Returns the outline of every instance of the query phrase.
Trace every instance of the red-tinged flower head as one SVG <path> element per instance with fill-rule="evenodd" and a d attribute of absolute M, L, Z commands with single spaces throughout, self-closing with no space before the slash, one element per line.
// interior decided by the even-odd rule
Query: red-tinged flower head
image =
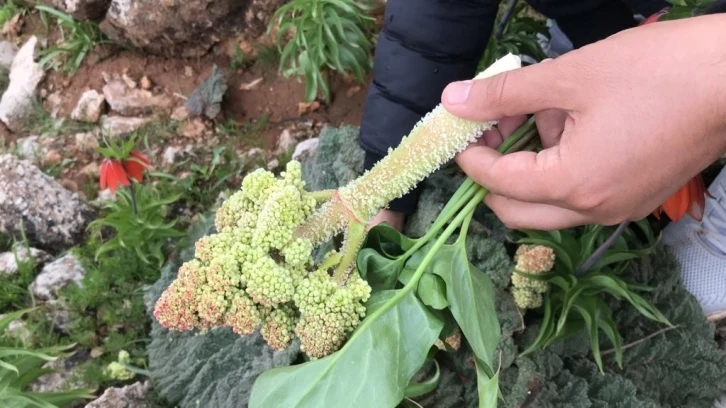
<path fill-rule="evenodd" d="M 104 159 L 100 167 L 100 188 L 103 189 L 109 188 L 111 192 L 114 192 L 119 185 L 130 186 L 130 181 L 122 163 L 118 160 Z"/>
<path fill-rule="evenodd" d="M 701 221 L 704 213 L 706 196 L 711 197 L 701 176 L 697 175 L 687 184 L 680 189 L 653 212 L 654 216 L 659 220 L 661 214 L 665 213 L 672 221 L 676 222 L 680 220 L 683 216 L 687 214 L 695 220 Z"/>
<path fill-rule="evenodd" d="M 135 151 L 130 151 L 128 159 L 124 161 L 123 166 L 125 170 L 129 177 L 139 182 L 143 182 L 143 174 L 144 170 L 150 168 L 150 162 L 149 158 L 145 154 Z"/>
<path fill-rule="evenodd" d="M 670 7 L 667 7 L 663 9 L 654 14 L 653 14 L 644 20 L 639 24 L 640 26 L 649 24 L 657 22 L 664 15 L 670 10 Z"/>

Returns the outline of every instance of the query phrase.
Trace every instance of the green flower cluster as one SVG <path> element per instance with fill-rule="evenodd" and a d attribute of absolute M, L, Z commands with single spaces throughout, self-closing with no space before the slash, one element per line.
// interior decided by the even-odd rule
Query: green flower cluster
<path fill-rule="evenodd" d="M 515 264 L 512 276 L 512 287 L 511 291 L 517 306 L 521 309 L 534 309 L 540 307 L 543 301 L 542 294 L 546 293 L 549 289 L 550 285 L 547 281 L 534 279 L 522 275 L 522 273 L 530 275 L 541 275 L 547 273 L 553 268 L 555 260 L 554 252 L 552 248 L 541 245 L 521 245 L 517 250 L 514 257 Z"/>
<path fill-rule="evenodd" d="M 221 326 L 231 327 L 236 334 L 249 335 L 258 330 L 272 349 L 285 349 L 297 335 L 301 342 L 301 348 L 313 358 L 322 357 L 338 349 L 366 312 L 363 304 L 368 298 L 370 289 L 357 273 L 352 273 L 343 286 L 334 280 L 328 270 L 316 268 L 312 258 L 313 243 L 309 239 L 297 236 L 296 230 L 316 209 L 318 202 L 313 195 L 305 191 L 299 162 L 291 161 L 279 178 L 261 168 L 245 176 L 240 190 L 231 196 L 216 213 L 215 223 L 217 232 L 196 241 L 195 258 L 180 268 L 177 278 L 162 295 L 156 305 L 154 315 L 161 325 L 171 330 L 183 331 L 197 329 L 205 330 Z"/>

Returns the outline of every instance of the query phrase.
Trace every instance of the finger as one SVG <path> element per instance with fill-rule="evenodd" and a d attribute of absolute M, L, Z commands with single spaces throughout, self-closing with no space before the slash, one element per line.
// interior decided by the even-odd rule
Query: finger
<path fill-rule="evenodd" d="M 561 203 L 565 197 L 567 191 L 568 179 L 561 169 L 566 167 L 561 162 L 558 145 L 538 153 L 532 152 L 519 152 L 503 155 L 491 148 L 478 145 L 474 145 L 457 155 L 456 161 L 463 171 L 476 182 L 495 194 L 526 202 L 556 204 Z"/>
<path fill-rule="evenodd" d="M 558 144 L 564 131 L 567 119 L 569 114 L 565 111 L 557 109 L 548 109 L 535 114 L 535 118 L 539 134 L 544 148 L 548 148 Z"/>
<path fill-rule="evenodd" d="M 445 89 L 442 95 L 442 103 L 447 111 L 456 116 L 470 120 L 481 121 L 499 120 L 503 118 L 528 114 L 552 108 L 568 109 L 572 107 L 573 83 L 572 75 L 564 70 L 559 60 L 551 60 L 505 72 L 485 79 L 450 83 Z"/>
<path fill-rule="evenodd" d="M 574 227 L 588 224 L 592 222 L 588 217 L 575 211 L 555 206 L 544 204 L 536 204 L 514 200 L 497 195 L 489 194 L 484 200 L 486 204 L 509 229 L 534 229 L 546 231 Z"/>
<path fill-rule="evenodd" d="M 498 128 L 493 128 L 488 130 L 483 133 L 481 138 L 484 142 L 484 145 L 493 148 L 495 148 L 501 144 L 503 140 L 503 136 Z M 477 144 L 480 145 L 482 144 Z"/>

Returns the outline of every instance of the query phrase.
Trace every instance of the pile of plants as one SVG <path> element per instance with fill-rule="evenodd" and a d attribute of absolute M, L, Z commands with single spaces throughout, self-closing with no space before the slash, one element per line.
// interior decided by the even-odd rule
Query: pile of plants
<path fill-rule="evenodd" d="M 713 325 L 705 319 L 696 300 L 679 283 L 677 265 L 645 221 L 631 225 L 584 276 L 574 273 L 616 230 L 599 226 L 549 232 L 510 232 L 482 205 L 462 218 L 468 222 L 445 239 L 421 243 L 446 214 L 455 214 L 456 202 L 480 200 L 481 193 L 456 193 L 455 187 L 476 189 L 453 165 L 437 170 L 425 182 L 421 205 L 402 235 L 384 225 L 375 228 L 366 235 L 355 258 L 355 270 L 372 288 L 362 321 L 347 337 L 339 349 L 325 356 L 312 356 L 305 351 L 306 338 L 288 334 L 290 341 L 281 345 L 264 330 L 252 330 L 249 335 L 234 334 L 235 328 L 219 324 L 196 330 L 167 330 L 168 320 L 155 321 L 149 351 L 150 369 L 160 395 L 184 408 L 202 401 L 214 401 L 216 406 L 435 406 L 439 407 L 486 406 L 564 406 L 709 406 L 726 391 L 720 378 L 726 373 L 726 355 L 715 343 Z M 326 128 L 316 157 L 302 164 L 306 192 L 323 191 L 348 186 L 362 175 L 362 153 L 356 147 L 357 128 Z M 229 214 L 227 202 L 191 235 L 202 246 L 186 249 L 179 260 L 165 269 L 163 278 L 154 286 L 147 307 L 158 315 L 163 297 L 176 292 L 175 283 L 194 275 L 182 265 L 199 264 L 198 254 L 226 227 L 216 228 L 214 218 Z M 329 252 L 347 240 L 335 239 L 311 253 L 310 265 L 330 260 Z M 259 311 L 264 308 L 249 294 Z M 525 127 L 519 136 L 531 134 Z M 521 296 L 522 289 L 533 296 Z M 261 313 L 263 320 L 273 315 Z"/>

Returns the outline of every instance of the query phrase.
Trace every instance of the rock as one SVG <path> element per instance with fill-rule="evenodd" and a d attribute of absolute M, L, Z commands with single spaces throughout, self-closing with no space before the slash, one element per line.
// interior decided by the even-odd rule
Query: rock
<path fill-rule="evenodd" d="M 127 135 L 133 132 L 149 122 L 152 118 L 136 117 L 110 116 L 103 116 L 101 119 L 101 126 L 104 132 L 106 132 L 109 136 L 118 137 Z"/>
<path fill-rule="evenodd" d="M 279 167 L 280 163 L 278 159 L 273 159 L 267 163 L 267 169 L 270 171 L 272 171 Z"/>
<path fill-rule="evenodd" d="M 54 92 L 47 96 L 44 105 L 45 110 L 49 113 L 52 118 L 57 118 L 58 114 L 61 109 L 63 105 L 63 99 L 61 95 L 61 91 L 56 91 L 58 92 Z"/>
<path fill-rule="evenodd" d="M 190 66 L 185 66 L 184 69 L 184 74 L 186 77 L 190 77 L 190 78 L 194 76 L 194 71 L 192 67 Z"/>
<path fill-rule="evenodd" d="M 8 334 L 16 338 L 21 340 L 23 342 L 29 341 L 32 335 L 30 331 L 24 322 L 20 320 L 16 320 L 9 323 L 7 330 Z"/>
<path fill-rule="evenodd" d="M 0 254 L 0 275 L 10 275 L 18 273 L 19 269 L 18 263 L 16 261 L 16 255 L 19 262 L 26 262 L 32 259 L 32 260 L 36 267 L 41 266 L 52 259 L 50 255 L 44 251 L 34 248 L 29 249 L 24 246 L 17 246 L 15 252 L 7 252 Z"/>
<path fill-rule="evenodd" d="M 82 237 L 89 219 L 93 216 L 93 210 L 75 194 L 65 189 L 57 182 L 28 161 L 21 160 L 10 154 L 0 155 L 0 232 L 14 236 L 20 236 L 22 223 L 26 235 L 31 244 L 42 249 L 62 250 L 78 244 Z"/>
<path fill-rule="evenodd" d="M 57 165 L 61 163 L 62 157 L 58 151 L 54 150 L 48 150 L 44 155 L 41 161 L 42 165 L 48 167 Z"/>
<path fill-rule="evenodd" d="M 39 143 L 39 136 L 30 136 L 16 140 L 16 153 L 19 158 L 30 161 L 34 163 L 38 163 L 39 159 L 45 155 L 47 151 L 47 149 Z"/>
<path fill-rule="evenodd" d="M 150 80 L 147 76 L 143 76 L 140 81 L 141 88 L 145 90 L 149 90 L 152 88 L 152 84 Z"/>
<path fill-rule="evenodd" d="M 0 67 L 5 69 L 10 70 L 13 60 L 17 54 L 17 50 L 15 46 L 12 42 L 4 40 L 5 41 L 0 41 Z"/>
<path fill-rule="evenodd" d="M 245 154 L 249 161 L 262 160 L 264 157 L 265 152 L 263 149 L 255 147 L 256 148 L 252 148 Z"/>
<path fill-rule="evenodd" d="M 137 88 L 138 84 L 131 78 L 125 73 L 124 73 L 121 78 L 123 81 L 128 87 L 128 88 L 133 89 Z"/>
<path fill-rule="evenodd" d="M 99 93 L 95 90 L 88 90 L 82 94 L 76 106 L 71 114 L 71 118 L 74 120 L 91 123 L 97 123 L 103 113 L 103 109 L 105 104 L 105 99 L 104 95 Z"/>
<path fill-rule="evenodd" d="M 35 62 L 35 51 L 38 40 L 33 36 L 20 48 L 10 68 L 8 89 L 4 92 L 0 101 L 0 119 L 11 130 L 15 132 L 21 131 L 25 121 L 33 112 L 36 88 L 45 75 L 41 65 Z"/>
<path fill-rule="evenodd" d="M 301 161 L 313 156 L 317 153 L 317 149 L 319 144 L 319 138 L 313 138 L 300 142 L 296 147 L 291 159 Z"/>
<path fill-rule="evenodd" d="M 97 134 L 94 132 L 88 132 L 84 133 L 79 133 L 75 135 L 75 147 L 80 151 L 89 153 L 92 152 L 96 152 L 99 147 L 98 138 Z"/>
<path fill-rule="evenodd" d="M 195 118 L 185 123 L 181 126 L 180 131 L 184 137 L 195 139 L 201 139 L 205 134 L 207 129 L 205 124 L 203 120 L 199 118 Z"/>
<path fill-rule="evenodd" d="M 184 106 L 180 106 L 175 109 L 172 114 L 171 117 L 172 120 L 181 121 L 186 119 L 189 117 L 189 113 L 186 107 Z"/>
<path fill-rule="evenodd" d="M 151 406 L 146 400 L 146 396 L 150 390 L 150 386 L 148 382 L 138 382 L 119 388 L 107 388 L 104 392 L 98 399 L 86 405 L 85 408 L 150 408 Z"/>
<path fill-rule="evenodd" d="M 276 154 L 283 154 L 288 152 L 296 146 L 298 142 L 289 129 L 285 129 L 281 134 L 278 139 L 277 145 Z"/>
<path fill-rule="evenodd" d="M 127 116 L 143 115 L 154 113 L 165 113 L 171 110 L 173 102 L 170 98 L 165 95 L 154 95 L 147 90 L 130 88 L 123 80 L 117 79 L 109 82 L 103 88 L 103 93 L 105 98 L 112 110 L 122 115 Z"/>
<path fill-rule="evenodd" d="M 61 358 L 47 363 L 43 365 L 44 369 L 52 370 L 52 372 L 41 376 L 31 384 L 30 389 L 34 392 L 53 392 L 64 391 L 75 388 L 93 388 L 79 379 L 82 378 L 81 365 L 88 360 L 90 356 L 88 352 L 77 352 L 69 357 Z"/>
<path fill-rule="evenodd" d="M 76 284 L 80 286 L 82 280 L 86 273 L 78 259 L 73 254 L 68 254 L 61 258 L 44 266 L 41 272 L 31 284 L 30 288 L 35 296 L 43 300 L 54 299 L 59 290 L 71 284 Z"/>
<path fill-rule="evenodd" d="M 65 302 L 58 299 L 51 299 L 46 302 L 46 306 L 48 306 L 48 310 L 46 314 L 47 319 L 57 331 L 66 334 L 70 334 L 72 329 L 72 321 L 69 309 Z"/>
<path fill-rule="evenodd" d="M 183 149 L 178 146 L 168 146 L 164 151 L 162 157 L 165 164 L 171 165 L 175 163 L 177 158 Z"/>
<path fill-rule="evenodd" d="M 100 173 L 100 169 L 98 164 L 96 162 L 92 162 L 80 169 L 80 173 L 88 178 L 93 178 L 97 177 Z"/>
<path fill-rule="evenodd" d="M 265 31 L 269 18 L 285 0 L 251 0 L 245 1 L 231 0 L 112 0 L 107 15 L 100 27 L 113 41 L 129 43 L 147 52 L 160 55 L 180 57 L 198 57 L 208 52 L 212 46 L 233 32 L 241 29 L 252 38 L 256 38 Z"/>

